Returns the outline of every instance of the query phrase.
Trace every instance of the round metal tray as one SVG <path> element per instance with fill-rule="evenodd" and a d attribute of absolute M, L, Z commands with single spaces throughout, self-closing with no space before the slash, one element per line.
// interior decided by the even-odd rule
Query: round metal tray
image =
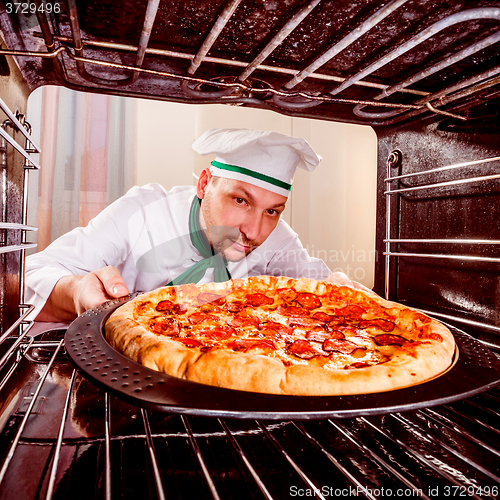
<path fill-rule="evenodd" d="M 458 346 L 453 366 L 445 373 L 437 378 L 412 387 L 386 392 L 347 396 L 296 396 L 263 394 L 220 388 L 187 381 L 152 370 L 134 362 L 119 353 L 108 344 L 103 334 L 103 328 L 107 319 L 115 309 L 137 294 L 114 300 L 88 311 L 76 319 L 68 328 L 65 338 L 66 349 L 71 361 L 82 374 L 100 388 L 134 405 L 149 409 L 176 413 L 233 418 L 292 419 L 348 418 L 364 415 L 372 415 L 411 410 L 448 403 L 472 396 L 500 384 L 500 362 L 492 352 L 469 335 L 449 325 Z"/>

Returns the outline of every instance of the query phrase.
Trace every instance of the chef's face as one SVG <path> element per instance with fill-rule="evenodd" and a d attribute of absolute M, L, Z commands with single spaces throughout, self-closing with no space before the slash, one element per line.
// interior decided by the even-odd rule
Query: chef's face
<path fill-rule="evenodd" d="M 215 250 L 229 261 L 239 261 L 264 242 L 278 224 L 280 216 L 285 207 L 286 197 L 251 184 L 237 180 L 213 177 L 208 169 L 205 169 L 200 176 L 197 187 L 198 198 L 202 199 L 200 217 L 200 222 Z"/>

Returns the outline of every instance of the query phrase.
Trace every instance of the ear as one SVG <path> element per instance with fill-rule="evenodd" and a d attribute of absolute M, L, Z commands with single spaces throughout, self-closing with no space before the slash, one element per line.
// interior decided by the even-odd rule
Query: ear
<path fill-rule="evenodd" d="M 196 189 L 198 198 L 203 199 L 205 196 L 205 192 L 208 185 L 212 176 L 211 172 L 210 172 L 209 168 L 205 168 L 201 173 L 198 180 Z"/>

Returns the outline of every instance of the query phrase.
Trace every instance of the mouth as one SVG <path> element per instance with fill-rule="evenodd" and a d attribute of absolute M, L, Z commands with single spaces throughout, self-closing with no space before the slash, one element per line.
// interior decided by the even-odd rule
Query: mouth
<path fill-rule="evenodd" d="M 235 240 L 231 240 L 233 248 L 240 252 L 245 253 L 249 253 L 253 248 L 253 246 L 245 245 Z"/>

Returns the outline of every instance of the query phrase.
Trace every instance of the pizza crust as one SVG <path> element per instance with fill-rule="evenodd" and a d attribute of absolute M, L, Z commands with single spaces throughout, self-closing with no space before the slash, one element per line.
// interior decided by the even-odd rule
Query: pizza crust
<path fill-rule="evenodd" d="M 204 352 L 197 348 L 188 347 L 170 338 L 151 333 L 134 317 L 138 312 L 146 316 L 154 310 L 154 306 L 172 295 L 172 289 L 164 287 L 137 297 L 119 308 L 112 314 L 105 326 L 106 337 L 111 346 L 129 358 L 147 367 L 179 378 L 210 385 L 251 392 L 294 395 L 348 395 L 381 392 L 412 386 L 434 378 L 445 372 L 451 365 L 455 349 L 454 337 L 445 326 L 419 312 L 396 303 L 387 301 L 375 294 L 305 278 L 297 280 L 289 278 L 265 276 L 227 282 L 201 285 L 184 285 L 175 289 L 177 296 L 185 300 L 202 292 L 233 293 L 239 290 L 243 294 L 247 291 L 264 293 L 271 288 L 294 288 L 298 291 L 322 295 L 332 287 L 348 296 L 348 300 L 355 302 L 373 301 L 395 314 L 397 326 L 406 331 L 425 331 L 422 341 L 416 340 L 410 350 L 399 347 L 389 361 L 371 366 L 353 369 L 325 369 L 311 363 L 302 363 L 286 366 L 280 359 L 262 354 L 239 352 L 227 349 L 216 349 Z M 443 340 L 432 341 L 432 336 Z"/>

